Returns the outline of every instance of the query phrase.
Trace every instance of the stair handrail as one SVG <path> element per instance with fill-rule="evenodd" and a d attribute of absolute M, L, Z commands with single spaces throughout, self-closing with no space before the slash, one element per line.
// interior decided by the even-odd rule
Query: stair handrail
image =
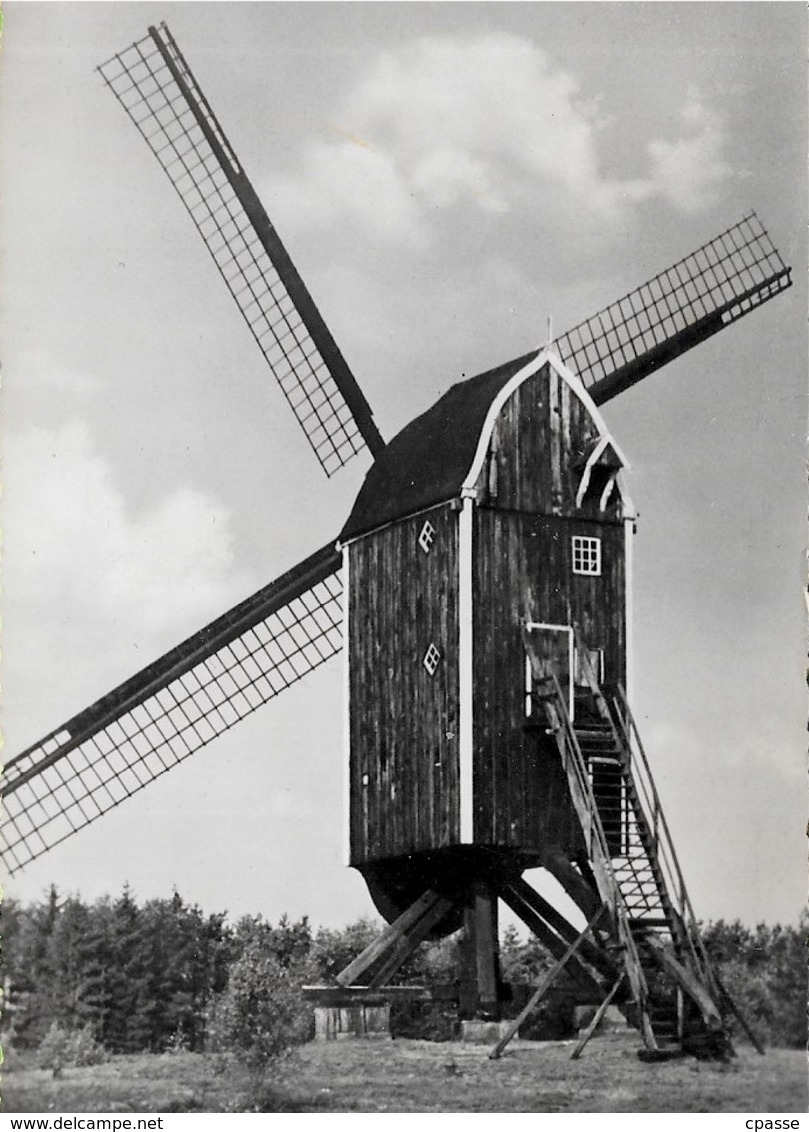
<path fill-rule="evenodd" d="M 548 679 L 554 692 L 552 697 L 539 696 L 554 735 L 562 734 L 563 742 L 557 741 L 566 774 L 572 773 L 577 786 L 584 799 L 586 813 L 580 813 L 574 795 L 573 800 L 582 829 L 588 854 L 594 865 L 597 883 L 601 879 L 606 891 L 600 891 L 600 896 L 613 914 L 618 928 L 619 939 L 625 951 L 627 975 L 637 1003 L 643 1040 L 649 1049 L 658 1048 L 649 1020 L 647 1006 L 649 991 L 634 937 L 631 930 L 628 910 L 614 871 L 591 782 L 561 687 L 556 674 L 552 673 Z"/>
<path fill-rule="evenodd" d="M 630 767 L 636 787 L 641 786 L 646 800 L 650 796 L 659 831 L 658 840 L 664 851 L 660 858 L 663 862 L 676 893 L 676 909 L 684 925 L 684 940 L 698 968 L 702 969 L 709 984 L 717 995 L 721 995 L 721 990 L 711 965 L 688 892 L 669 828 L 659 797 L 646 752 L 623 686 L 618 684 L 618 695 L 614 700 L 617 720 L 624 734 L 625 746 L 631 761 Z M 635 774 L 635 767 L 642 773 Z"/>
<path fill-rule="evenodd" d="M 611 730 L 625 773 L 632 779 L 641 812 L 635 815 L 637 821 L 642 824 L 652 844 L 652 849 L 660 877 L 654 876 L 660 898 L 671 907 L 677 915 L 670 926 L 678 944 L 693 951 L 683 920 L 683 896 L 687 897 L 682 876 L 653 779 L 647 760 L 643 765 L 645 773 L 639 775 L 634 773 L 632 744 L 619 711 L 615 712 L 610 708 L 599 683 L 578 625 L 573 624 L 574 642 L 580 667 L 602 717 Z M 661 829 L 666 832 L 661 842 Z"/>
<path fill-rule="evenodd" d="M 633 787 L 630 802 L 642 843 L 650 842 L 646 854 L 653 866 L 652 875 L 668 921 L 675 947 L 682 959 L 686 957 L 715 1002 L 725 1001 L 738 1016 L 738 1008 L 724 989 L 712 968 L 688 892 L 646 753 L 623 686 L 618 684 L 619 697 L 614 697 L 611 706 L 607 703 L 577 625 L 572 628 L 579 666 L 604 721 L 610 728 L 627 781 Z"/>
<path fill-rule="evenodd" d="M 623 685 L 618 683 L 618 696 L 613 698 L 613 723 L 620 727 L 630 762 L 629 768 L 640 800 L 643 805 L 637 786 L 642 782 L 645 796 L 651 794 L 656 815 L 659 820 L 663 844 L 668 850 L 664 862 L 667 872 L 673 872 L 679 901 L 677 909 L 682 925 L 682 936 L 697 970 L 701 975 L 715 1002 L 724 1004 L 735 1016 L 757 1052 L 764 1055 L 764 1048 L 748 1021 L 714 969 L 703 940 L 699 922 L 693 909 L 675 848 L 658 793 L 647 755 Z M 670 865 L 666 859 L 669 855 L 671 859 Z"/>
<path fill-rule="evenodd" d="M 717 995 L 720 991 L 709 961 L 662 806 L 647 757 L 623 686 L 618 683 L 619 698 L 613 700 L 614 711 L 610 709 L 599 683 L 578 625 L 573 624 L 574 642 L 580 666 L 602 716 L 613 731 L 625 769 L 634 784 L 641 811 L 640 818 L 650 836 L 664 891 L 659 894 L 673 909 L 676 915 L 671 927 L 676 942 L 689 953 L 693 962 Z M 660 882 L 655 878 L 659 890 Z"/>

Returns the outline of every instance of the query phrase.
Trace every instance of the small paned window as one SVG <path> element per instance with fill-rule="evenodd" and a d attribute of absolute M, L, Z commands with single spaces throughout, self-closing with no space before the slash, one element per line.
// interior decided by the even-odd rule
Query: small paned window
<path fill-rule="evenodd" d="M 435 536 L 435 530 L 429 520 L 426 520 L 422 528 L 418 540 L 418 544 L 425 553 L 429 553 L 431 549 Z"/>
<path fill-rule="evenodd" d="M 601 540 L 597 538 L 580 536 L 572 536 L 573 573 L 583 575 L 601 575 Z"/>
<path fill-rule="evenodd" d="M 435 674 L 441 659 L 441 653 L 435 645 L 431 643 L 425 654 L 423 660 L 423 664 L 426 670 L 431 677 Z"/>

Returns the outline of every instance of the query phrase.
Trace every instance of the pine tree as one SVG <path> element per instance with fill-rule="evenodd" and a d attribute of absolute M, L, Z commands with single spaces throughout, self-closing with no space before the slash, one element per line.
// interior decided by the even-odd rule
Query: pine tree
<path fill-rule="evenodd" d="M 76 897 L 68 897 L 63 904 L 48 941 L 47 952 L 47 966 L 58 992 L 50 1012 L 50 1021 L 68 1031 L 79 1027 L 79 987 L 82 981 L 81 942 L 88 929 L 89 913 L 85 905 Z"/>
<path fill-rule="evenodd" d="M 76 948 L 79 979 L 76 995 L 76 1019 L 79 1027 L 89 1027 L 96 1038 L 101 1041 L 105 1032 L 110 1009 L 112 968 L 111 931 L 111 911 L 109 899 L 105 897 L 89 908 L 85 928 Z"/>
<path fill-rule="evenodd" d="M 129 888 L 126 884 L 123 892 L 112 908 L 110 941 L 111 949 L 112 976 L 110 982 L 110 1008 L 104 1032 L 104 1043 L 112 1052 L 133 1052 L 149 1047 L 149 1012 L 152 1007 L 152 990 L 148 939 L 137 904 Z"/>
<path fill-rule="evenodd" d="M 60 1002 L 60 992 L 57 973 L 53 969 L 50 941 L 59 919 L 61 905 L 57 888 L 51 885 L 44 902 L 21 911 L 15 945 L 19 953 L 11 958 L 12 1000 L 16 1001 L 15 1012 L 15 1037 L 21 1046 L 30 1047 L 38 1044 L 44 1037 Z"/>
<path fill-rule="evenodd" d="M 150 941 L 151 992 L 150 1005 L 147 1011 L 150 1033 L 150 1048 L 163 1050 L 175 1042 L 189 1048 L 194 1029 L 194 1008 L 190 974 L 191 960 L 196 945 L 194 920 L 189 916 L 182 900 L 176 892 L 171 900 L 153 901 L 143 909 L 145 925 Z"/>

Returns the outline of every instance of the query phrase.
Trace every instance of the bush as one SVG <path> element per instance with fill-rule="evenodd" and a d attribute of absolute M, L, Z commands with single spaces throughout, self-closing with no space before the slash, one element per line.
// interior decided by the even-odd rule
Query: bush
<path fill-rule="evenodd" d="M 738 922 L 728 923 L 720 920 L 703 928 L 703 938 L 713 966 L 730 995 L 756 1034 L 767 1045 L 801 1048 L 806 1042 L 806 997 L 807 983 L 806 940 L 809 921 L 804 913 L 797 927 L 759 924 L 755 929 L 748 929 Z M 739 1033 L 739 1025 L 729 1012 L 728 1021 L 732 1032 Z"/>
<path fill-rule="evenodd" d="M 758 1038 L 766 1045 L 793 1048 L 802 1048 L 806 1040 L 806 1015 L 805 992 L 803 987 L 790 988 L 793 993 L 785 993 L 773 976 L 772 970 L 751 968 L 744 960 L 736 959 L 716 965 L 723 984 Z M 733 1034 L 741 1035 L 742 1031 L 732 1012 L 728 1012 L 727 1021 Z"/>
<path fill-rule="evenodd" d="M 459 1016 L 456 1003 L 409 1001 L 398 1002 L 394 1001 L 391 1006 L 390 1029 L 392 1037 L 423 1040 L 437 1042 L 448 1042 L 457 1038 L 459 1027 Z"/>
<path fill-rule="evenodd" d="M 63 1069 L 69 1067 L 82 1067 L 100 1064 L 107 1060 L 108 1056 L 107 1052 L 87 1027 L 70 1032 L 54 1021 L 37 1049 L 37 1059 L 39 1067 L 43 1069 L 51 1069 L 54 1077 L 60 1076 Z"/>
<path fill-rule="evenodd" d="M 379 934 L 380 926 L 369 919 L 362 918 L 338 931 L 321 928 L 316 934 L 309 957 L 310 967 L 310 976 L 313 981 L 320 980 L 330 981 L 361 953 Z"/>
<path fill-rule="evenodd" d="M 209 1035 L 215 1048 L 231 1051 L 240 1056 L 250 1068 L 261 1069 L 291 1046 L 305 1042 L 313 1035 L 313 1011 L 303 998 L 294 970 L 281 965 L 275 955 L 263 949 L 260 943 L 251 943 L 231 968 L 228 987 L 216 1000 L 209 1021 Z"/>

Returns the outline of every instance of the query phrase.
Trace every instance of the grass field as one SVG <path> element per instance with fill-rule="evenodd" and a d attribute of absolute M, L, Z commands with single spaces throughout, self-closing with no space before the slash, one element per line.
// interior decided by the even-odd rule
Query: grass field
<path fill-rule="evenodd" d="M 118 1056 L 98 1067 L 66 1069 L 58 1080 L 10 1054 L 3 1069 L 2 1110 L 7 1113 L 210 1112 L 270 1111 L 290 1112 L 805 1112 L 807 1108 L 806 1056 L 801 1050 L 770 1050 L 763 1058 L 745 1046 L 728 1065 L 685 1060 L 646 1065 L 637 1059 L 638 1038 L 625 1031 L 593 1039 L 579 1061 L 570 1062 L 571 1042 L 514 1042 L 500 1061 L 488 1061 L 487 1048 L 457 1042 L 440 1044 L 417 1041 L 359 1041 L 305 1045 L 258 1079 L 227 1058 L 189 1054 Z"/>

